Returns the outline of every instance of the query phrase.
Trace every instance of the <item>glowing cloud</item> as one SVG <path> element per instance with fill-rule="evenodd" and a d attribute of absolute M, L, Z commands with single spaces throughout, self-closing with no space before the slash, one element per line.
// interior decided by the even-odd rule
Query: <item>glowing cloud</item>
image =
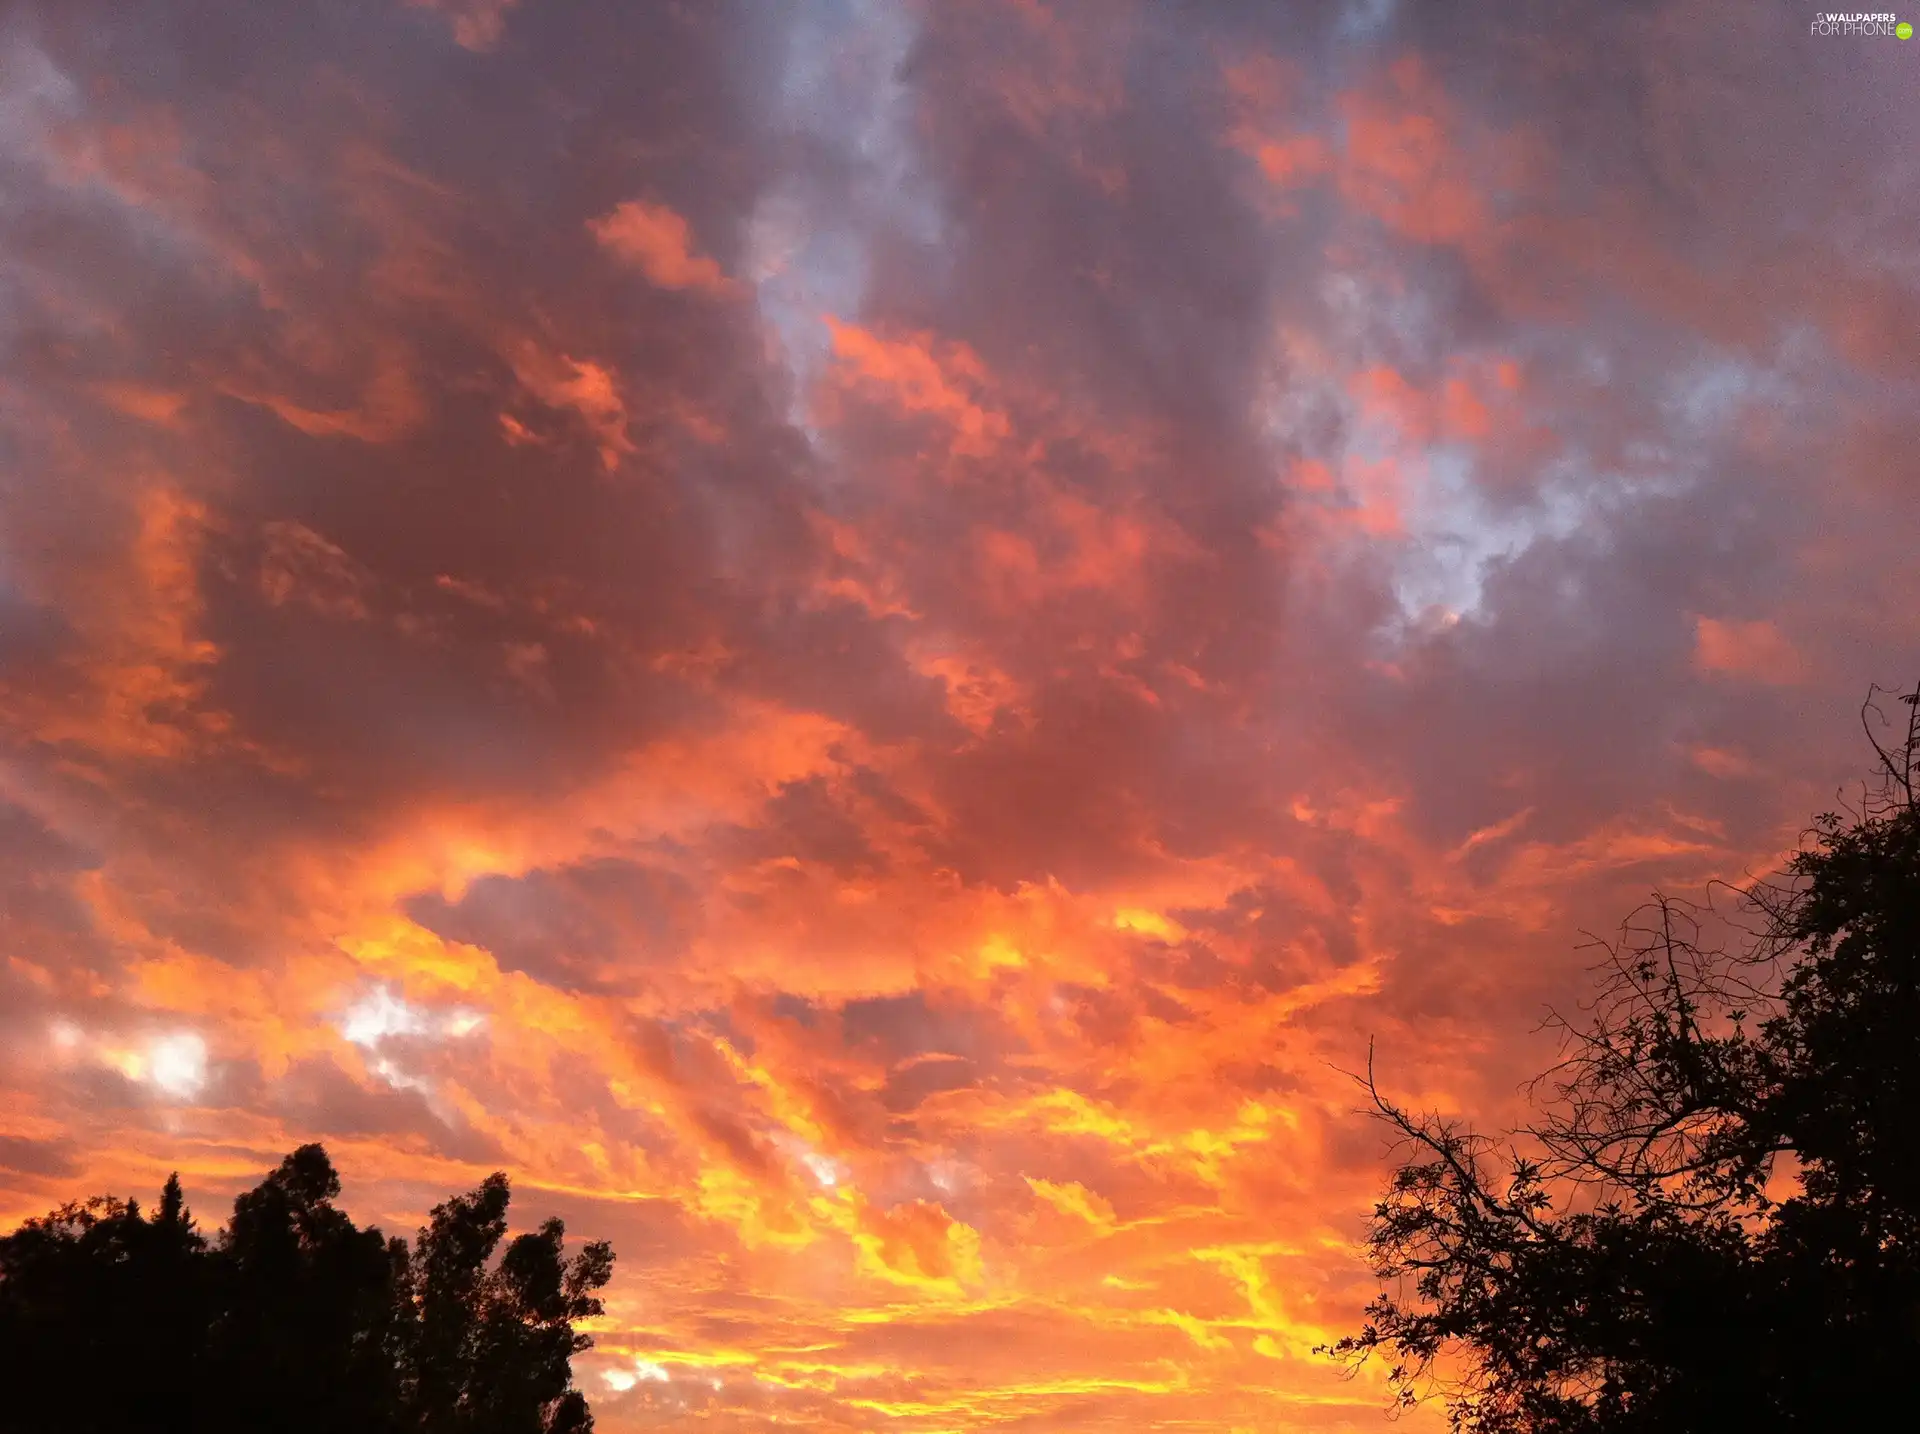
<path fill-rule="evenodd" d="M 637 266 L 652 284 L 665 289 L 689 289 L 718 294 L 725 293 L 731 285 L 717 264 L 696 249 L 688 224 L 682 216 L 664 205 L 638 200 L 623 202 L 612 211 L 589 225 L 597 240 L 612 253 Z"/>
<path fill-rule="evenodd" d="M 1703 672 L 1771 684 L 1791 684 L 1799 680 L 1804 670 L 1804 661 L 1791 642 L 1772 621 L 1761 620 L 1741 622 L 1699 617 L 1695 623 L 1695 662 Z"/>
<path fill-rule="evenodd" d="M 444 1194 L 506 1169 L 520 1207 L 617 1246 L 620 1270 L 579 1371 L 605 1432 L 1384 1429 L 1383 1389 L 1310 1353 L 1359 1319 L 1372 1290 L 1351 1244 L 1383 1166 L 1346 1072 L 1367 1060 L 1406 1101 L 1495 1124 L 1550 1054 L 1530 1032 L 1584 990 L 1579 943 L 1643 897 L 1767 870 L 1860 762 L 1849 709 L 1920 645 L 1920 424 L 1910 403 L 1920 191 L 1850 157 L 1920 153 L 1908 48 L 1813 45 L 1765 5 L 1726 27 L 1670 5 L 1560 7 L 1549 46 L 1507 5 L 1303 5 L 667 5 L 293 0 L 238 30 L 205 6 L 35 5 L 0 29 L 0 451 L 0 1217 L 24 1218 L 94 1189 L 148 1197 L 172 1169 L 210 1212 L 302 1140 L 325 1140 L 358 1217 L 410 1230 Z"/>

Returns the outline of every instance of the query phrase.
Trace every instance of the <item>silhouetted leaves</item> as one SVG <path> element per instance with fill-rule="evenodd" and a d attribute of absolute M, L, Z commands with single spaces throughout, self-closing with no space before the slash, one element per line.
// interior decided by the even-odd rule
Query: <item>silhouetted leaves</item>
<path fill-rule="evenodd" d="M 1369 1308 L 1366 1326 L 1333 1348 L 1354 1363 L 1383 1352 L 1403 1403 L 1436 1389 L 1447 1398 L 1454 1428 L 1474 1434 L 1597 1434 L 1882 1427 L 1881 1408 L 1906 1399 L 1889 1385 L 1920 1356 L 1920 800 L 1920 705 L 1910 696 L 1904 739 L 1890 749 L 1875 740 L 1881 780 L 1855 813 L 1819 817 L 1784 886 L 1757 885 L 1741 897 L 1760 925 L 1750 946 L 1732 953 L 1702 948 L 1694 909 L 1662 897 L 1611 947 L 1591 1021 L 1575 1031 L 1542 1124 L 1496 1144 L 1434 1117 L 1418 1117 L 1373 1094 L 1409 1150 L 1371 1219 L 1371 1260 L 1388 1287 Z"/>
<path fill-rule="evenodd" d="M 574 1324 L 602 1311 L 596 1294 L 611 1278 L 613 1251 L 596 1242 L 568 1261 L 559 1219 L 512 1239 L 498 1262 L 492 1258 L 506 1234 L 510 1192 L 503 1174 L 437 1207 L 414 1245 L 357 1226 L 333 1204 L 341 1184 L 323 1148 L 307 1144 L 235 1202 L 232 1220 L 211 1243 L 196 1232 L 176 1176 L 169 1179 L 151 1220 L 133 1202 L 104 1197 L 68 1205 L 0 1240 L 0 1427 L 25 1434 L 124 1431 L 417 1431 L 421 1434 L 578 1434 L 593 1427 L 586 1400 L 571 1388 L 570 1358 L 592 1343 Z"/>

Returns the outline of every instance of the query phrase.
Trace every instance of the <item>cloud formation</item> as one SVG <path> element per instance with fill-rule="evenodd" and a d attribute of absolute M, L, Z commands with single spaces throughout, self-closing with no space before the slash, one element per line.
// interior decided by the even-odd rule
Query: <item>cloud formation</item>
<path fill-rule="evenodd" d="M 1807 37 L 1791 17 L 1707 4 L 1594 7 L 1541 32 L 1499 6 L 1156 7 L 1071 4 L 713 6 L 362 0 L 286 7 L 244 34 L 203 6 L 25 5 L 0 29 L 0 814 L 0 1216 L 13 1220 L 92 1187 L 146 1194 L 176 1166 L 204 1213 L 302 1139 L 330 1145 L 356 1212 L 408 1229 L 436 1198 L 496 1167 L 623 1258 L 584 1378 L 606 1429 L 1364 1428 L 1382 1420 L 1382 1386 L 1342 1380 L 1311 1348 L 1351 1326 L 1369 1291 L 1351 1246 L 1383 1163 L 1347 1078 L 1375 1040 L 1385 1080 L 1410 1100 L 1497 1120 L 1548 1052 L 1531 1028 L 1581 989 L 1580 931 L 1607 928 L 1644 894 L 1767 869 L 1859 764 L 1852 711 L 1870 681 L 1908 682 L 1920 626 L 1915 408 L 1911 46 Z"/>
<path fill-rule="evenodd" d="M 713 260 L 696 251 L 685 220 L 671 209 L 657 204 L 631 200 L 622 202 L 607 215 L 590 223 L 589 229 L 605 248 L 638 266 L 650 282 L 662 288 L 699 290 L 723 294 L 727 288 L 725 277 Z"/>

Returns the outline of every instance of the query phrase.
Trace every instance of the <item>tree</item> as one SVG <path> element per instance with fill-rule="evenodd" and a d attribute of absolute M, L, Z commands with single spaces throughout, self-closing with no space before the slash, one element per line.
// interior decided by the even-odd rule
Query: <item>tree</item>
<path fill-rule="evenodd" d="M 420 1434 L 582 1434 L 593 1426 L 586 1400 L 571 1387 L 571 1357 L 592 1344 L 574 1325 L 602 1312 L 597 1293 L 610 1281 L 614 1254 L 603 1241 L 566 1260 L 563 1225 L 557 1218 L 511 1240 L 497 1263 L 492 1257 L 506 1234 L 511 1189 L 501 1173 L 436 1208 L 414 1245 L 356 1225 L 334 1205 L 341 1182 L 321 1145 L 306 1145 L 236 1201 L 229 1225 L 210 1242 L 196 1231 L 176 1176 L 169 1179 L 151 1220 L 132 1202 L 105 1196 L 68 1204 L 0 1240 L 0 1429 L 25 1434 L 104 1434 L 108 1431 L 416 1431 Z"/>
<path fill-rule="evenodd" d="M 488 1265 L 505 1231 L 509 1193 L 505 1177 L 495 1174 L 474 1191 L 435 1208 L 406 1270 L 405 1372 L 409 1402 L 419 1410 L 423 1425 L 439 1434 L 572 1434 L 592 1428 L 585 1400 L 569 1388 L 569 1357 L 591 1346 L 591 1339 L 574 1331 L 573 1322 L 602 1312 L 594 1293 L 610 1279 L 613 1255 L 608 1244 L 590 1244 L 569 1263 L 562 1258 L 564 1227 L 556 1218 L 513 1240 L 495 1268 Z"/>
<path fill-rule="evenodd" d="M 135 1202 L 104 1196 L 67 1204 L 0 1241 L 0 1384 L 6 1391 L 0 1426 L 23 1431 L 141 1429 L 188 1431 L 197 1426 L 194 1327 L 205 1325 L 205 1247 L 179 1199 L 178 1181 L 169 1181 L 158 1217 L 149 1223 Z"/>
<path fill-rule="evenodd" d="M 237 1429 L 385 1430 L 405 1427 L 397 1401 L 393 1400 L 397 1286 L 387 1243 L 378 1229 L 361 1230 L 332 1203 L 341 1185 L 322 1146 L 306 1145 L 292 1153 L 259 1186 L 237 1197 L 230 1223 L 217 1244 L 214 1274 L 218 1302 L 208 1329 L 204 1356 L 211 1386 L 219 1390 L 224 1424 Z"/>
<path fill-rule="evenodd" d="M 1889 748 L 1867 723 L 1879 770 L 1854 810 L 1819 817 L 1782 877 L 1737 893 L 1751 939 L 1729 952 L 1703 943 L 1699 908 L 1661 897 L 1628 921 L 1603 962 L 1598 997 L 1582 1024 L 1565 1023 L 1567 1059 L 1545 1078 L 1540 1121 L 1500 1142 L 1393 1105 L 1366 1076 L 1378 1112 L 1403 1140 L 1401 1162 L 1371 1217 L 1367 1251 L 1383 1286 L 1361 1329 L 1332 1347 L 1349 1364 L 1382 1354 L 1403 1404 L 1439 1393 L 1461 1434 L 1598 1434 L 1877 1427 L 1897 1381 L 1920 1355 L 1920 746 L 1920 690 L 1905 697 L 1904 735 Z"/>

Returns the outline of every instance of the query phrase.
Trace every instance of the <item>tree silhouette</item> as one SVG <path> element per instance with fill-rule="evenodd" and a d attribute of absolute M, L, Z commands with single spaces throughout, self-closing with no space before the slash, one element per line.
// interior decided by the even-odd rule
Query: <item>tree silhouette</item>
<path fill-rule="evenodd" d="M 506 1233 L 511 1190 L 501 1173 L 436 1208 L 414 1245 L 356 1225 L 333 1204 L 341 1184 L 322 1146 L 296 1149 L 261 1184 L 237 1197 L 228 1226 L 210 1242 L 196 1231 L 177 1177 L 170 1177 L 151 1219 L 133 1201 L 104 1196 L 68 1204 L 0 1239 L 0 1429 L 39 1434 L 144 1430 L 225 1434 L 243 1431 L 416 1431 L 420 1434 L 580 1434 L 593 1426 L 585 1398 L 571 1387 L 571 1357 L 592 1344 L 574 1323 L 599 1314 L 614 1255 L 603 1241 L 566 1260 L 563 1224 L 555 1218 L 511 1241 L 497 1263 L 493 1257 Z"/>
<path fill-rule="evenodd" d="M 556 1219 L 511 1241 L 496 1268 L 488 1265 L 505 1231 L 509 1193 L 505 1177 L 495 1174 L 474 1191 L 435 1208 L 405 1272 L 405 1370 L 410 1400 L 429 1429 L 481 1434 L 569 1434 L 592 1427 L 584 1398 L 568 1389 L 569 1356 L 590 1346 L 589 1337 L 575 1333 L 572 1322 L 601 1312 L 593 1292 L 608 1283 L 613 1257 L 608 1244 L 592 1244 L 569 1263 L 561 1255 L 565 1227 Z"/>
<path fill-rule="evenodd" d="M 1867 724 L 1880 770 L 1852 812 L 1819 816 L 1784 880 L 1739 893 L 1753 939 L 1733 952 L 1703 946 L 1698 908 L 1656 897 L 1608 948 L 1597 1001 L 1569 1036 L 1568 1058 L 1547 1076 L 1543 1119 L 1499 1144 L 1439 1118 L 1415 1116 L 1387 1100 L 1367 1075 L 1377 1109 L 1402 1138 L 1405 1157 L 1372 1215 L 1368 1253 L 1385 1286 L 1361 1329 L 1332 1348 L 1353 1364 L 1384 1353 L 1401 1402 L 1444 1396 L 1454 1429 L 1479 1434 L 1879 1428 L 1894 1382 L 1920 1355 L 1920 750 L 1920 690 L 1905 697 L 1904 736 L 1889 749 Z"/>

